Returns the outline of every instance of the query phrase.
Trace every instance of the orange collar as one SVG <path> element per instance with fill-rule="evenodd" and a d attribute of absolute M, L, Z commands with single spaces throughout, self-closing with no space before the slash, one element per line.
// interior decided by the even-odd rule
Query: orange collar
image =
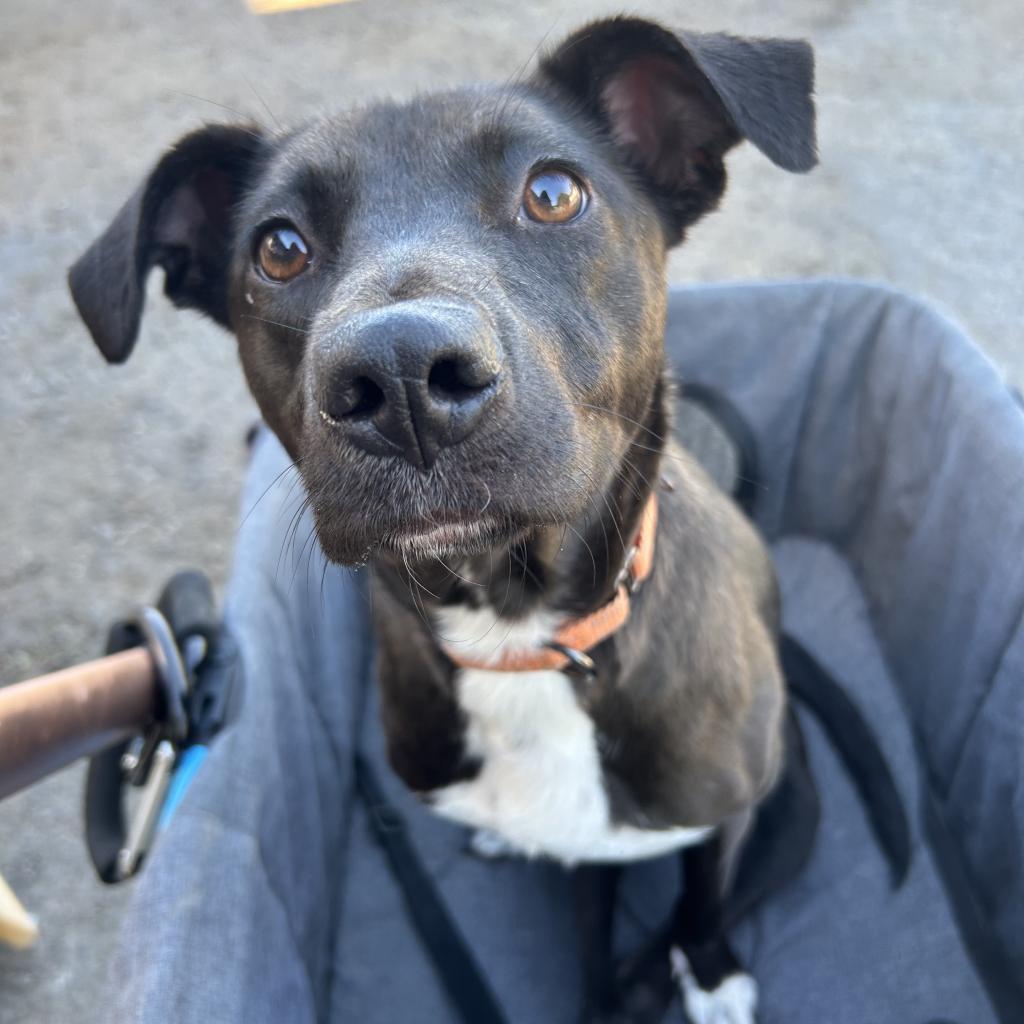
<path fill-rule="evenodd" d="M 630 596 L 652 572 L 657 519 L 657 497 L 652 492 L 645 506 L 637 533 L 618 578 L 615 594 L 606 604 L 584 617 L 566 622 L 558 628 L 551 641 L 540 647 L 503 649 L 496 657 L 477 659 L 442 643 L 442 648 L 448 659 L 461 668 L 507 672 L 558 671 L 573 666 L 591 678 L 595 673 L 594 665 L 587 652 L 615 633 L 627 622 L 630 612 Z"/>

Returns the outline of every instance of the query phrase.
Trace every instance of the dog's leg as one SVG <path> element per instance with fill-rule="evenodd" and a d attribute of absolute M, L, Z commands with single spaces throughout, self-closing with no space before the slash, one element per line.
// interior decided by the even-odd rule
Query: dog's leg
<path fill-rule="evenodd" d="M 708 841 L 684 850 L 682 856 L 685 884 L 684 894 L 677 907 L 672 929 L 670 956 L 674 976 L 680 988 L 687 1013 L 693 1024 L 754 1024 L 758 990 L 754 980 L 742 970 L 724 935 L 723 840 L 719 834 Z"/>
<path fill-rule="evenodd" d="M 576 868 L 573 873 L 573 883 L 578 929 L 581 941 L 583 985 L 583 1010 L 580 1020 L 587 1024 L 616 1021 L 617 998 L 613 954 L 614 911 L 621 868 L 613 865 L 588 864 Z"/>

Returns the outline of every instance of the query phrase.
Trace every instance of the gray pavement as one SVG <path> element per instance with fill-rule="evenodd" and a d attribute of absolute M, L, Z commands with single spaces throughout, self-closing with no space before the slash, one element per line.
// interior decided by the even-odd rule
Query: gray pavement
<path fill-rule="evenodd" d="M 153 285 L 138 353 L 124 369 L 105 368 L 74 314 L 64 286 L 65 268 L 106 224 L 167 143 L 203 121 L 245 116 L 283 122 L 381 94 L 397 96 L 472 79 L 502 80 L 520 66 L 546 32 L 555 40 L 580 21 L 619 5 L 601 2 L 573 7 L 534 0 L 505 4 L 376 0 L 263 19 L 248 15 L 241 0 L 171 0 L 143 5 L 131 0 L 0 0 L 0 424 L 0 684 L 94 656 L 108 624 L 181 565 L 198 564 L 222 582 L 230 555 L 246 428 L 255 416 L 229 337 L 191 314 L 173 312 Z M 1009 0 L 886 3 L 882 0 L 791 0 L 784 7 L 746 0 L 633 3 L 628 7 L 685 27 L 807 36 L 817 48 L 822 166 L 807 178 L 789 177 L 749 150 L 731 158 L 732 184 L 722 211 L 707 219 L 671 265 L 672 280 L 689 281 L 841 274 L 882 280 L 930 298 L 962 323 L 1017 385 L 1023 384 L 1024 245 L 1024 80 L 1020 60 L 1024 7 Z M 130 892 L 105 890 L 92 878 L 80 839 L 81 769 L 75 767 L 0 805 L 0 870 L 42 922 L 42 942 L 29 952 L 0 951 L 0 1024 L 59 1024 L 91 1020 L 119 918 Z"/>

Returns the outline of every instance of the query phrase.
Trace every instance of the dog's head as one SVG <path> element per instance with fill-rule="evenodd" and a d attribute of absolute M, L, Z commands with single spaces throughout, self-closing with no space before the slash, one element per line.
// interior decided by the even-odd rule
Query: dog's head
<path fill-rule="evenodd" d="M 165 292 L 178 305 L 196 308 L 236 333 L 248 381 L 266 420 L 300 467 L 326 554 L 348 564 L 377 551 L 468 553 L 543 525 L 569 523 L 608 483 L 653 401 L 662 367 L 665 253 L 724 193 L 726 151 L 746 138 L 786 170 L 807 171 L 815 162 L 812 55 L 806 43 L 673 33 L 646 21 L 613 18 L 581 29 L 541 61 L 531 78 L 510 86 L 468 89 L 367 107 L 274 136 L 246 126 L 211 126 L 186 136 L 166 156 L 69 274 L 74 300 L 106 359 L 126 360 L 138 334 L 146 276 L 155 265 L 165 269 Z"/>

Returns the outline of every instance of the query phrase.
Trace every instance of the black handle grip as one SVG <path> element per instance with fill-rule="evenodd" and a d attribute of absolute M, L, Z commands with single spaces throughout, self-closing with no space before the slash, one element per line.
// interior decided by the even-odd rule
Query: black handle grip
<path fill-rule="evenodd" d="M 166 619 L 179 645 L 190 637 L 201 636 L 208 644 L 212 644 L 219 630 L 220 622 L 216 608 L 212 587 L 206 576 L 198 570 L 183 570 L 172 576 L 163 589 L 156 607 Z"/>

